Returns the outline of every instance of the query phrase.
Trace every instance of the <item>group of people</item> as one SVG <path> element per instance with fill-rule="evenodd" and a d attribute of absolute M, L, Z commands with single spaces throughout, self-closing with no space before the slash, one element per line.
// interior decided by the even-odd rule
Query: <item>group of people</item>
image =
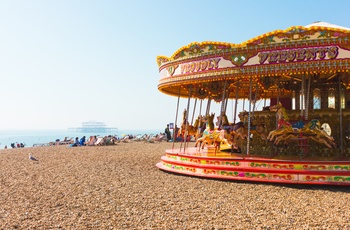
<path fill-rule="evenodd" d="M 74 143 L 70 145 L 70 147 L 87 146 L 107 145 L 114 145 L 119 138 L 116 136 L 109 135 L 107 136 L 90 136 L 87 140 L 85 136 L 83 136 L 80 140 L 77 136 L 75 139 Z"/>
<path fill-rule="evenodd" d="M 179 129 L 176 124 L 174 131 L 175 132 L 174 134 L 175 142 L 179 141 L 179 142 L 184 140 L 184 137 L 183 133 L 179 133 Z M 167 126 L 164 131 L 166 136 L 167 142 L 171 141 L 173 139 L 172 136 L 170 129 L 170 125 L 168 123 Z M 186 139 L 186 141 L 190 142 L 189 141 L 191 140 L 191 136 L 189 134 Z"/>
<path fill-rule="evenodd" d="M 26 146 L 22 143 L 11 143 L 11 148 L 23 148 Z M 7 145 L 6 144 L 4 148 L 7 149 Z"/>
<path fill-rule="evenodd" d="M 72 146 L 71 147 L 85 146 L 86 144 L 86 137 L 84 136 L 79 140 L 78 136 L 77 138 L 76 136 L 74 143 L 70 145 Z"/>

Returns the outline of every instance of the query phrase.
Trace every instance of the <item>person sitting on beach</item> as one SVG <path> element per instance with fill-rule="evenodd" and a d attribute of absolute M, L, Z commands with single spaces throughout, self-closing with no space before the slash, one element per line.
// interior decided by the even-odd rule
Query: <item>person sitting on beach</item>
<path fill-rule="evenodd" d="M 92 140 L 93 145 L 96 145 L 97 140 L 97 136 L 95 134 L 93 141 Z"/>
<path fill-rule="evenodd" d="M 85 146 L 86 137 L 84 135 L 80 140 L 80 144 L 79 142 L 80 146 Z"/>
<path fill-rule="evenodd" d="M 87 144 L 89 146 L 94 146 L 97 140 L 97 136 L 90 136 L 90 137 Z"/>
<path fill-rule="evenodd" d="M 74 144 L 72 144 L 72 147 L 76 147 L 80 145 L 79 138 L 77 137 L 76 136 Z"/>

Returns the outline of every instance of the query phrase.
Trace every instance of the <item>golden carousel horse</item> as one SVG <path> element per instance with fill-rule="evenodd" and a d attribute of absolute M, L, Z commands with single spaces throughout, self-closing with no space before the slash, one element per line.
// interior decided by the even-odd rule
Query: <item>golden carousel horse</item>
<path fill-rule="evenodd" d="M 210 145 L 214 145 L 218 150 L 220 147 L 220 145 L 221 143 L 229 145 L 229 144 L 226 138 L 225 137 L 225 130 L 218 130 L 214 129 L 214 122 L 213 122 L 215 114 L 211 113 L 213 114 L 207 116 L 206 119 L 206 129 L 205 129 L 201 138 L 198 138 L 195 144 L 195 148 L 200 142 L 200 146 L 203 150 L 205 144 Z"/>
<path fill-rule="evenodd" d="M 294 128 L 293 133 L 290 133 L 279 136 L 277 136 L 274 142 L 274 144 L 278 145 L 281 141 L 284 141 L 284 143 L 288 143 L 290 139 L 295 138 L 302 137 L 308 139 L 310 139 L 314 141 L 324 145 L 330 148 L 336 147 L 336 145 L 333 137 L 329 136 L 321 127 L 319 120 L 315 119 L 313 119 L 302 127 L 301 129 Z"/>
<path fill-rule="evenodd" d="M 268 134 L 267 139 L 268 140 L 273 142 L 277 135 L 278 136 L 288 134 L 293 132 L 293 130 L 292 126 L 288 121 L 289 119 L 285 109 L 282 105 L 281 103 L 280 103 L 273 106 L 270 106 L 270 111 L 276 112 L 277 114 L 277 121 L 278 119 L 277 128 L 274 130 L 273 130 Z"/>
<path fill-rule="evenodd" d="M 187 125 L 187 136 L 191 136 L 193 135 L 197 140 L 198 136 L 198 128 L 201 122 L 201 116 L 198 117 L 195 122 L 193 126 L 191 125 L 188 124 L 190 123 L 186 120 L 187 114 L 187 110 L 185 109 L 183 113 L 183 119 L 180 128 L 178 132 L 178 136 L 183 136 L 185 135 L 186 127 Z"/>
<path fill-rule="evenodd" d="M 271 111 L 276 111 L 277 113 L 278 124 L 277 129 L 270 132 L 267 138 L 270 141 L 274 141 L 274 144 L 277 145 L 282 141 L 286 144 L 293 138 L 303 138 L 310 139 L 316 142 L 323 144 L 329 148 L 336 147 L 336 145 L 333 138 L 326 133 L 321 127 L 319 120 L 313 119 L 305 124 L 302 120 L 293 125 L 288 121 L 288 116 L 284 107 L 280 104 L 269 107 Z"/>

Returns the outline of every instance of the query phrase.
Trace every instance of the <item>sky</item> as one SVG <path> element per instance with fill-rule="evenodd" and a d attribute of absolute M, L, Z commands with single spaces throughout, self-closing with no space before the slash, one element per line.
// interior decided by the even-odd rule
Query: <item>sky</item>
<path fill-rule="evenodd" d="M 174 122 L 176 116 L 177 98 L 162 94 L 157 88 L 160 77 L 156 60 L 156 56 L 170 56 L 180 48 L 192 42 L 212 41 L 227 42 L 238 44 L 265 33 L 279 29 L 286 29 L 292 26 L 305 26 L 316 21 L 322 21 L 350 28 L 349 12 L 350 0 L 296 0 L 292 1 L 270 0 L 216 0 L 178 0 L 174 1 L 154 0 L 22 0 L 0 0 L 0 107 L 0 130 L 28 130 L 63 129 L 80 126 L 82 122 L 92 120 L 104 122 L 109 126 L 125 130 L 164 130 L 167 123 Z M 187 107 L 187 99 L 180 99 L 179 111 Z"/>

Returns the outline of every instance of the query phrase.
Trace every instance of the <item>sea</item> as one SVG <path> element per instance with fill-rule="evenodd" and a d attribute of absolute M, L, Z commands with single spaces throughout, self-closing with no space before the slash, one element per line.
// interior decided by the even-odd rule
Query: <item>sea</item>
<path fill-rule="evenodd" d="M 54 142 L 58 139 L 62 141 L 67 137 L 70 138 L 74 138 L 78 137 L 79 139 L 85 135 L 87 139 L 91 136 L 103 136 L 112 135 L 121 138 L 126 135 L 134 135 L 134 136 L 146 134 L 158 134 L 165 131 L 163 130 L 121 130 L 113 131 L 113 133 L 82 133 L 74 132 L 66 130 L 0 130 L 0 149 L 4 149 L 6 145 L 10 149 L 13 142 L 16 145 L 22 143 L 26 147 L 31 147 L 41 145 L 45 145 L 50 142 Z"/>

